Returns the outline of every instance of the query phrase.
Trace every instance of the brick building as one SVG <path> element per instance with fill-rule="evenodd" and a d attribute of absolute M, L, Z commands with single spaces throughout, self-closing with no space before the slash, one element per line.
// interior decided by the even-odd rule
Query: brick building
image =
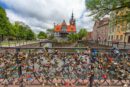
<path fill-rule="evenodd" d="M 97 40 L 102 41 L 107 41 L 108 36 L 109 24 L 109 18 L 104 18 L 101 20 L 99 20 L 95 22 L 93 29 L 92 37 L 95 42 Z"/>
<path fill-rule="evenodd" d="M 76 25 L 73 13 L 72 14 L 71 18 L 68 25 L 65 21 L 64 19 L 63 22 L 60 24 L 54 25 L 54 36 L 58 38 L 59 39 L 63 38 L 66 39 L 68 34 L 75 33 L 76 33 Z"/>

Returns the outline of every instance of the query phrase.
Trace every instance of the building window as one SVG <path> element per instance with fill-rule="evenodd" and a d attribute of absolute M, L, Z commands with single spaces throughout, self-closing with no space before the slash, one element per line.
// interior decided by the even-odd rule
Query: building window
<path fill-rule="evenodd" d="M 118 34 L 116 37 L 117 41 L 118 39 Z"/>
<path fill-rule="evenodd" d="M 130 23 L 127 24 L 127 29 L 130 30 Z"/>
<path fill-rule="evenodd" d="M 118 32 L 120 29 L 120 25 L 118 25 L 117 30 Z"/>
<path fill-rule="evenodd" d="M 111 37 L 111 40 L 113 40 L 113 34 Z"/>
<path fill-rule="evenodd" d="M 108 41 L 109 40 L 111 39 L 109 35 Z"/>
<path fill-rule="evenodd" d="M 121 41 L 123 39 L 123 35 L 121 35 L 120 38 Z"/>

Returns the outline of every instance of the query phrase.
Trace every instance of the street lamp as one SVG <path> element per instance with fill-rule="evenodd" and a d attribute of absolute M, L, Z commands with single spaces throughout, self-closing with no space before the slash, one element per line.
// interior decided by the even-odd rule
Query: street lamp
<path fill-rule="evenodd" d="M 126 45 L 126 40 L 127 28 L 127 23 L 126 25 L 124 35 L 124 49 Z"/>
<path fill-rule="evenodd" d="M 126 40 L 126 32 L 125 30 L 124 37 L 124 49 L 126 45 L 125 38 Z"/>
<path fill-rule="evenodd" d="M 97 40 L 96 41 L 98 45 L 98 31 L 96 29 L 96 33 L 97 39 L 96 37 Z"/>

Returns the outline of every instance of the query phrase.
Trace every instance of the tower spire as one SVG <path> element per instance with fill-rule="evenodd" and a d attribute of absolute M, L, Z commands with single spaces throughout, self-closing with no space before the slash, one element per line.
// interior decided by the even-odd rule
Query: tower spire
<path fill-rule="evenodd" d="M 74 19 L 74 15 L 72 10 L 72 14 L 71 18 Z"/>
<path fill-rule="evenodd" d="M 72 12 L 72 13 L 70 21 L 70 25 L 75 25 L 75 21 L 73 11 Z"/>

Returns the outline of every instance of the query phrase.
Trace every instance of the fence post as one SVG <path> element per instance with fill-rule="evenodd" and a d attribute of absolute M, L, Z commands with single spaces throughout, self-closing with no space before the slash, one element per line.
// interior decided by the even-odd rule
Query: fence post
<path fill-rule="evenodd" d="M 117 47 L 119 47 L 119 41 L 117 44 Z"/>
<path fill-rule="evenodd" d="M 23 78 L 21 78 L 22 74 L 22 71 L 21 60 L 19 60 L 18 56 L 20 49 L 21 48 L 17 48 L 16 51 L 16 62 L 18 66 L 18 73 L 20 80 L 19 87 L 24 87 L 23 84 Z"/>
<path fill-rule="evenodd" d="M 41 48 L 42 46 L 42 42 L 39 42 L 40 46 Z"/>
<path fill-rule="evenodd" d="M 124 42 L 124 50 L 126 46 L 126 42 Z"/>
<path fill-rule="evenodd" d="M 94 76 L 94 72 L 92 70 L 93 70 L 93 66 L 91 64 L 91 71 L 92 71 L 91 74 L 90 78 L 89 79 L 89 83 L 90 81 L 89 87 L 93 87 Z"/>

